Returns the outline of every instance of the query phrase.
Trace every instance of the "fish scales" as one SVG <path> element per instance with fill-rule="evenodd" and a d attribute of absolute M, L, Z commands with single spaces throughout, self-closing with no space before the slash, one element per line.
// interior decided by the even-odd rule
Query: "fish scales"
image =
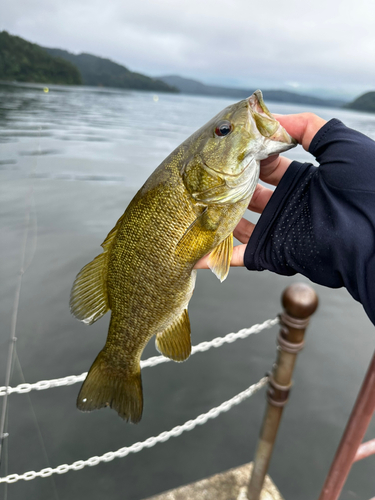
<path fill-rule="evenodd" d="M 176 361 L 184 361 L 191 353 L 190 326 L 187 309 L 195 284 L 196 272 L 193 265 L 210 251 L 210 267 L 221 280 L 225 279 L 229 269 L 233 245 L 232 232 L 247 208 L 259 177 L 259 163 L 261 159 L 294 146 L 295 142 L 270 114 L 264 104 L 259 90 L 249 98 L 225 109 L 195 133 L 164 160 L 138 192 L 102 245 L 104 252 L 82 269 L 73 286 L 71 297 L 71 311 L 79 319 L 90 325 L 111 309 L 111 319 L 106 343 L 91 367 L 78 396 L 77 405 L 83 412 L 107 406 L 114 408 L 123 419 L 137 422 L 141 419 L 143 403 L 140 361 L 143 350 L 152 337 L 156 335 L 156 347 L 165 355 Z"/>

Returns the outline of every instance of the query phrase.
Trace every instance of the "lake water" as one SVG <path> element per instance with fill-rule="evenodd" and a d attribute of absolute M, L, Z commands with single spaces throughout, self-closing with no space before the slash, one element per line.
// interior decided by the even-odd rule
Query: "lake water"
<path fill-rule="evenodd" d="M 12 312 L 28 215 L 25 263 L 16 330 L 17 350 L 11 385 L 86 372 L 106 338 L 109 314 L 89 328 L 72 318 L 68 306 L 70 289 L 78 270 L 101 251 L 100 244 L 150 173 L 177 145 L 231 101 L 227 99 L 83 88 L 52 87 L 46 94 L 41 87 L 0 86 L 0 93 L 1 287 L 0 382 L 3 386 Z M 10 396 L 6 443 L 1 475 L 20 473 L 89 458 L 154 436 L 213 408 L 259 380 L 275 361 L 276 327 L 261 334 L 194 356 L 183 364 L 170 363 L 142 370 L 145 404 L 143 420 L 137 426 L 126 424 L 113 411 L 103 410 L 87 414 L 81 413 L 74 407 L 79 385 Z M 362 308 L 345 290 L 330 290 L 313 284 L 321 303 L 308 331 L 305 350 L 299 356 L 290 403 L 286 408 L 269 473 L 287 500 L 316 500 L 374 349 L 375 331 Z M 140 453 L 75 472 L 0 487 L 1 499 L 138 500 L 245 463 L 252 460 L 265 406 L 264 390 L 213 421 Z M 195 293 L 189 307 L 193 345 L 275 317 L 280 310 L 280 295 L 288 283 L 307 280 L 301 277 L 286 278 L 266 272 L 250 273 L 244 269 L 233 269 L 222 285 L 210 271 L 199 271 Z M 343 110 L 268 103 L 271 111 L 282 114 L 310 110 L 327 119 L 335 117 L 375 139 L 375 116 Z M 341 498 L 367 500 L 374 495 L 375 456 L 354 465 Z M 304 161 L 312 159 L 300 147 L 291 151 L 289 157 Z M 157 354 L 151 341 L 142 358 Z M 375 437 L 375 421 L 367 433 L 368 438 Z"/>

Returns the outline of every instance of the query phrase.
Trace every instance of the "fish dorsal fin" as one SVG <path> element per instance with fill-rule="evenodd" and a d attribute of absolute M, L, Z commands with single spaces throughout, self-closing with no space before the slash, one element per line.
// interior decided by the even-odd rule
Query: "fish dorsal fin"
<path fill-rule="evenodd" d="M 175 361 L 185 361 L 190 356 L 191 350 L 190 323 L 187 308 L 183 312 L 164 332 L 157 334 L 156 339 L 156 347 L 159 352 L 165 356 Z"/>
<path fill-rule="evenodd" d="M 125 213 L 117 220 L 116 224 L 108 234 L 106 238 L 102 244 L 101 245 L 103 248 L 105 252 L 109 251 L 116 236 L 119 228 L 124 219 Z"/>
<path fill-rule="evenodd" d="M 107 290 L 107 275 L 109 251 L 112 246 L 118 230 L 123 219 L 124 214 L 118 221 L 105 240 L 102 244 L 103 249 L 103 253 L 99 255 L 92 261 L 82 268 L 75 280 L 71 291 L 70 300 L 70 309 L 72 314 L 78 319 L 87 324 L 92 324 L 105 314 L 109 309 Z"/>
<path fill-rule="evenodd" d="M 92 324 L 106 313 L 109 309 L 106 284 L 107 272 L 107 262 L 108 252 L 103 252 L 87 265 L 82 268 L 75 280 L 71 291 L 70 300 L 70 309 L 72 314 L 81 321 L 87 324 Z"/>
<path fill-rule="evenodd" d="M 214 274 L 219 278 L 222 283 L 228 275 L 233 251 L 233 233 L 232 233 L 224 240 L 210 253 L 208 261 L 208 265 Z"/>

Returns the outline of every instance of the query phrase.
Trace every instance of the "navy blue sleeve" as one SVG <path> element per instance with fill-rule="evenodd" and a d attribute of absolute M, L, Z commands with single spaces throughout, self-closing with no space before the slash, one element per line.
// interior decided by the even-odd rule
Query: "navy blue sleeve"
<path fill-rule="evenodd" d="M 320 129 L 311 143 L 309 151 L 318 160 L 319 168 L 307 163 L 292 162 L 280 182 L 260 218 L 246 248 L 244 262 L 249 270 L 268 270 L 284 275 L 303 274 L 313 282 L 333 288 L 346 287 L 350 294 L 362 304 L 371 321 L 375 324 L 375 142 L 366 136 L 347 127 L 337 119 L 333 119 Z"/>

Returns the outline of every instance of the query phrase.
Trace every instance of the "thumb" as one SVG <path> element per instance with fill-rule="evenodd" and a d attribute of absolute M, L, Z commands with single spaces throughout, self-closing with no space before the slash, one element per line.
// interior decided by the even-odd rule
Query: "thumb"
<path fill-rule="evenodd" d="M 299 144 L 302 144 L 303 148 L 307 151 L 313 138 L 321 127 L 322 127 L 328 122 L 320 117 L 312 113 L 299 113 L 301 114 L 283 115 L 274 115 L 275 117 L 291 136 L 296 139 Z"/>

